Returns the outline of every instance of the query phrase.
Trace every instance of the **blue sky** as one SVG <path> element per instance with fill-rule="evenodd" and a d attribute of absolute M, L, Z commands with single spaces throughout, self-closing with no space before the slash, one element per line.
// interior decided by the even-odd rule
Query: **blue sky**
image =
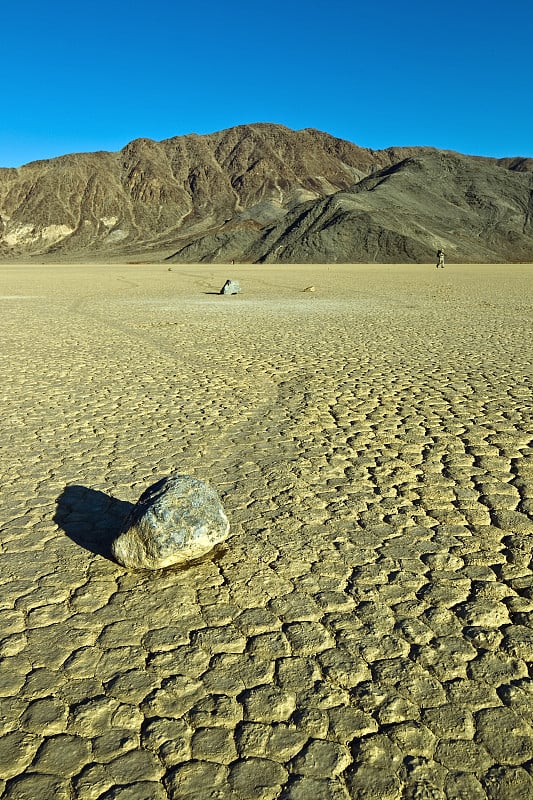
<path fill-rule="evenodd" d="M 63 0 L 3 2 L 2 11 L 0 130 L 0 166 L 18 166 L 29 161 L 79 151 L 118 150 L 134 138 L 146 137 L 158 140 L 189 133 L 207 133 L 248 122 L 276 122 L 296 129 L 314 127 L 363 146 L 378 149 L 394 145 L 429 145 L 470 154 L 533 156 L 533 5 L 530 0 L 457 0 L 396 2 L 373 0 L 270 0 L 263 2 L 236 0 L 127 0 L 92 0 L 86 4 Z"/>

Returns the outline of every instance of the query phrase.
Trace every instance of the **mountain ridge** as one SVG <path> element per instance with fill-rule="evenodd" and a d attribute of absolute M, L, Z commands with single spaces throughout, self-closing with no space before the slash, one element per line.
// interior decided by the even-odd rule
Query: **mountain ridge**
<path fill-rule="evenodd" d="M 503 159 L 464 155 L 429 147 L 393 147 L 382 150 L 366 149 L 313 128 L 296 131 L 269 123 L 254 123 L 204 135 L 192 134 L 162 140 L 136 139 L 117 152 L 104 151 L 63 155 L 54 159 L 35 161 L 17 168 L 0 168 L 0 255 L 4 258 L 78 259 L 99 260 L 141 256 L 147 260 L 295 262 L 432 260 L 436 246 L 443 246 L 453 261 L 502 261 L 533 260 L 533 160 L 517 156 Z"/>

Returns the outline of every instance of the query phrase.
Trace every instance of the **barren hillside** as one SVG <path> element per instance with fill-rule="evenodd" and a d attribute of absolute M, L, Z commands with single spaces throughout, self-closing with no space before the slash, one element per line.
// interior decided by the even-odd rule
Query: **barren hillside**
<path fill-rule="evenodd" d="M 32 162 L 18 169 L 0 169 L 0 256 L 11 258 L 34 256 L 47 259 L 98 259 L 134 257 L 192 262 L 229 261 L 377 262 L 431 260 L 435 247 L 443 245 L 451 259 L 463 261 L 533 261 L 533 160 L 520 157 L 496 160 L 446 153 L 428 148 L 392 148 L 380 151 L 365 149 L 316 130 L 294 131 L 275 124 L 244 125 L 202 137 L 194 134 L 158 142 L 146 139 L 135 140 L 116 153 L 102 152 L 66 155 L 52 160 Z"/>

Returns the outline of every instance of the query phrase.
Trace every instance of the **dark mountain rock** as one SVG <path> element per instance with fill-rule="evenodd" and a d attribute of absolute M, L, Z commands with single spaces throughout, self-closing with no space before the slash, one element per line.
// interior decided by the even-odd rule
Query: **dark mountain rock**
<path fill-rule="evenodd" d="M 138 138 L 116 153 L 102 152 L 68 155 L 47 161 L 36 161 L 17 169 L 0 169 L 0 255 L 11 258 L 34 256 L 53 259 L 116 259 L 131 256 L 187 262 L 328 262 L 431 261 L 438 246 L 444 246 L 449 261 L 533 261 L 533 158 L 488 159 L 417 147 L 372 151 L 312 129 L 297 132 L 278 125 L 257 124 L 240 126 L 205 136 L 192 134 L 159 142 Z"/>

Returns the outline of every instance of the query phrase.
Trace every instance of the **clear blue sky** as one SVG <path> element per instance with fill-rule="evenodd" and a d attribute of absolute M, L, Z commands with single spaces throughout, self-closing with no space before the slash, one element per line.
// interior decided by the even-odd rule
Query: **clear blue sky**
<path fill-rule="evenodd" d="M 119 149 L 136 137 L 159 140 L 192 132 L 207 133 L 248 122 L 276 122 L 296 129 L 313 127 L 375 150 L 394 145 L 429 145 L 470 154 L 533 156 L 533 3 L 529 0 L 397 0 L 268 0 L 264 3 L 248 0 L 91 0 L 85 3 L 62 0 L 6 0 L 2 5 L 0 124 L 0 166 L 14 166 L 71 152 Z"/>

